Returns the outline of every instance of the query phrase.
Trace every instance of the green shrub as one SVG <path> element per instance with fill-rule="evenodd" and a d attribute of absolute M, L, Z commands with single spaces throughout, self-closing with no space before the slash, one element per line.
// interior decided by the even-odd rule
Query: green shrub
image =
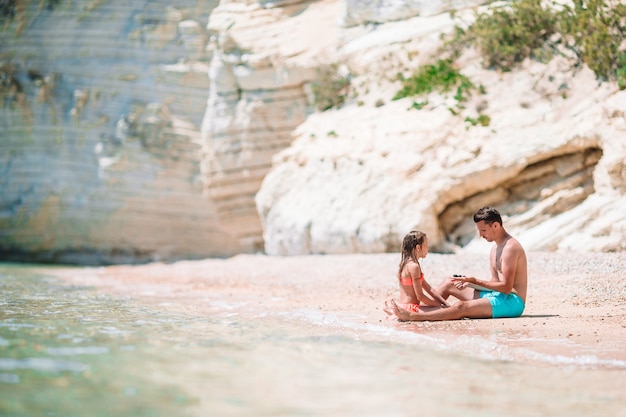
<path fill-rule="evenodd" d="M 444 44 L 444 50 L 453 57 L 457 57 L 466 46 L 473 46 L 483 55 L 485 67 L 510 70 L 518 63 L 529 57 L 545 62 L 564 49 L 574 52 L 580 62 L 585 64 L 601 79 L 615 79 L 622 86 L 625 72 L 620 49 L 626 40 L 626 6 L 620 2 L 607 0 L 574 0 L 572 4 L 549 3 L 539 0 L 514 0 L 508 3 L 498 3 L 481 12 L 476 13 L 474 22 L 465 29 L 457 25 L 453 34 Z"/>
<path fill-rule="evenodd" d="M 30 4 L 35 4 L 34 0 L 0 0 L 0 23 L 4 20 L 11 21 L 17 18 L 23 17 L 23 15 Z M 59 4 L 61 0 L 47 0 L 47 2 L 37 1 L 37 4 L 40 10 L 45 6 L 47 10 L 52 10 Z"/>
<path fill-rule="evenodd" d="M 0 23 L 4 19 L 11 20 L 15 17 L 16 13 L 16 7 L 15 0 L 0 0 Z"/>
<path fill-rule="evenodd" d="M 484 127 L 490 126 L 491 120 L 490 116 L 483 114 L 479 114 L 476 118 L 466 117 L 464 121 L 472 126 L 475 126 L 480 125 Z"/>
<path fill-rule="evenodd" d="M 482 94 L 486 93 L 485 87 L 481 85 L 477 87 L 473 84 L 469 78 L 462 74 L 454 65 L 452 59 L 440 59 L 434 64 L 428 64 L 420 66 L 412 76 L 406 79 L 399 75 L 400 81 L 402 81 L 402 87 L 393 98 L 393 100 L 416 96 L 425 95 L 435 92 L 442 94 L 450 92 L 454 92 L 454 98 L 457 103 L 455 107 L 449 107 L 448 110 L 455 116 L 460 115 L 464 108 L 463 102 L 467 101 L 469 95 L 476 91 Z M 484 126 L 488 126 L 490 122 L 489 116 L 483 115 L 479 115 L 477 119 L 466 118 L 465 121 L 471 121 L 472 126 L 480 125 Z M 414 101 L 409 109 L 422 110 L 428 103 L 428 99 L 424 101 Z"/>
<path fill-rule="evenodd" d="M 618 66 L 616 72 L 616 76 L 618 87 L 622 90 L 626 89 L 626 52 L 623 52 L 618 60 Z"/>
<path fill-rule="evenodd" d="M 620 72 L 624 68 L 623 54 L 620 50 L 621 45 L 626 39 L 626 5 L 622 4 L 611 5 L 608 1 L 598 0 L 575 0 L 573 7 L 566 4 L 560 14 L 559 23 L 559 30 L 562 35 L 565 46 L 576 54 L 580 60 L 586 64 L 600 79 L 620 79 Z"/>
<path fill-rule="evenodd" d="M 428 64 L 419 67 L 413 76 L 406 79 L 401 79 L 402 83 L 402 88 L 394 95 L 393 100 L 435 92 L 444 93 L 457 89 L 455 97 L 459 102 L 465 100 L 467 95 L 475 88 L 471 81 L 458 70 L 453 64 L 452 59 L 440 59 L 434 64 Z"/>
<path fill-rule="evenodd" d="M 542 0 L 518 0 L 508 4 L 495 5 L 488 10 L 476 14 L 476 19 L 467 31 L 458 30 L 457 36 L 465 37 L 464 42 L 475 46 L 483 56 L 485 66 L 509 71 L 516 64 L 529 57 L 539 55 L 543 46 L 556 31 L 557 15 L 553 10 L 542 7 Z"/>
<path fill-rule="evenodd" d="M 341 107 L 345 102 L 350 91 L 350 78 L 340 73 L 338 64 L 332 64 L 330 65 L 318 68 L 318 78 L 311 85 L 313 95 L 314 105 L 319 111 L 324 111 L 333 108 Z"/>
<path fill-rule="evenodd" d="M 427 101 L 422 102 L 414 101 L 411 106 L 410 108 L 413 109 L 421 110 L 422 109 L 427 105 L 430 103 Z"/>

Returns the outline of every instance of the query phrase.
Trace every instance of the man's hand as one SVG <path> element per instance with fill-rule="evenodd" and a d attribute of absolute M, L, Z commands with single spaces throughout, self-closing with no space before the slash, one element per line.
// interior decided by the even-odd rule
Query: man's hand
<path fill-rule="evenodd" d="M 458 275 L 454 275 L 451 279 L 451 281 L 455 287 L 459 289 L 463 289 L 466 288 L 469 283 L 476 284 L 477 284 L 477 279 L 474 277 L 467 277 Z"/>

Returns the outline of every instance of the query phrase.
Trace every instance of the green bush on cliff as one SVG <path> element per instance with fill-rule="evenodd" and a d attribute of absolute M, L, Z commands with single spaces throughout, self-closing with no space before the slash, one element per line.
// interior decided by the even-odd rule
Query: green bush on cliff
<path fill-rule="evenodd" d="M 412 76 L 406 79 L 399 75 L 402 82 L 402 88 L 394 95 L 393 100 L 434 92 L 445 93 L 456 89 L 455 99 L 462 102 L 474 87 L 471 81 L 458 70 L 454 65 L 451 59 L 440 59 L 434 64 L 428 64 L 420 66 Z"/>
<path fill-rule="evenodd" d="M 476 13 L 474 22 L 466 29 L 456 26 L 454 36 L 447 46 L 455 52 L 455 57 L 465 46 L 473 46 L 480 52 L 486 67 L 510 70 L 517 63 L 531 56 L 537 56 L 545 42 L 556 32 L 556 14 L 549 9 L 544 9 L 541 4 L 541 0 L 521 0 L 510 3 L 499 3 L 486 10 Z"/>
<path fill-rule="evenodd" d="M 560 15 L 558 27 L 563 39 L 564 44 L 601 79 L 616 79 L 622 89 L 624 81 L 623 77 L 626 70 L 626 64 L 624 57 L 624 50 L 620 51 L 621 46 L 626 40 L 626 5 L 620 3 L 611 5 L 608 1 L 598 0 L 575 0 L 573 6 L 565 5 Z"/>
<path fill-rule="evenodd" d="M 464 106 L 460 103 L 467 101 L 467 99 L 475 90 L 484 95 L 485 91 L 483 86 L 476 87 L 467 76 L 463 75 L 451 59 L 439 59 L 435 64 L 426 64 L 419 67 L 411 77 L 405 78 L 399 73 L 399 78 L 402 83 L 402 88 L 394 95 L 393 100 L 403 99 L 402 98 L 429 94 L 433 92 L 444 94 L 451 92 L 455 93 L 453 97 L 457 104 L 456 108 L 448 108 L 455 115 L 459 115 Z M 423 102 L 414 102 L 410 108 L 420 110 L 429 104 L 427 100 Z M 480 123 L 474 123 L 473 125 L 481 124 L 483 126 L 487 126 L 490 120 L 487 116 L 483 116 Z"/>
<path fill-rule="evenodd" d="M 544 61 L 548 60 L 555 54 L 572 52 L 578 61 L 587 65 L 600 80 L 615 80 L 621 90 L 626 88 L 626 53 L 623 46 L 626 42 L 626 6 L 622 2 L 606 0 L 573 0 L 572 4 L 553 1 L 535 0 L 513 0 L 509 2 L 498 2 L 476 12 L 474 21 L 465 28 L 456 25 L 452 38 L 444 43 L 441 56 L 447 56 L 447 59 L 440 59 L 434 64 L 423 65 L 409 79 L 401 79 L 402 85 L 393 100 L 437 91 L 443 93 L 456 89 L 455 99 L 462 102 L 475 86 L 455 68 L 454 61 L 466 47 L 472 47 L 479 51 L 486 67 L 508 71 L 527 58 L 532 58 Z M 425 103 L 414 103 L 413 108 L 421 109 Z"/>
<path fill-rule="evenodd" d="M 475 48 L 481 53 L 486 67 L 508 71 L 528 57 L 543 60 L 549 59 L 553 54 L 569 51 L 573 52 L 580 63 L 584 63 L 602 80 L 617 80 L 620 88 L 624 88 L 626 68 L 620 47 L 626 40 L 626 5 L 620 3 L 601 0 L 574 0 L 572 5 L 553 2 L 549 4 L 540 0 L 515 0 L 505 3 L 499 2 L 486 9 L 476 12 L 474 22 L 465 29 L 456 25 L 454 35 L 445 43 L 445 49 L 455 59 L 465 47 L 470 46 Z"/>
<path fill-rule="evenodd" d="M 486 67 L 509 70 L 517 63 L 528 57 L 536 55 L 555 32 L 557 16 L 552 10 L 543 8 L 541 0 L 520 0 L 505 4 L 499 3 L 491 7 L 487 11 L 477 12 L 475 22 L 466 30 L 458 28 L 454 42 L 461 46 L 470 45 L 475 47 L 481 53 Z"/>
<path fill-rule="evenodd" d="M 0 22 L 4 19 L 9 19 L 9 20 L 14 18 L 16 13 L 16 1 L 14 0 L 0 0 Z"/>
<path fill-rule="evenodd" d="M 626 52 L 622 52 L 618 61 L 618 69 L 616 74 L 617 80 L 618 85 L 621 90 L 626 89 Z"/>
<path fill-rule="evenodd" d="M 32 1 L 34 5 L 36 2 L 29 0 L 23 0 L 19 1 L 15 0 L 0 0 L 0 23 L 4 20 L 12 20 L 24 14 L 26 9 Z M 48 0 L 45 5 L 48 10 L 53 10 L 56 5 L 61 1 L 59 0 Z M 44 1 L 37 1 L 37 7 L 42 8 L 44 5 Z"/>
<path fill-rule="evenodd" d="M 349 94 L 351 85 L 349 75 L 345 75 L 341 72 L 338 64 L 331 64 L 331 65 L 320 67 L 317 71 L 317 80 L 311 83 L 311 88 L 313 96 L 313 103 L 317 110 L 322 111 L 340 107 L 344 104 Z"/>

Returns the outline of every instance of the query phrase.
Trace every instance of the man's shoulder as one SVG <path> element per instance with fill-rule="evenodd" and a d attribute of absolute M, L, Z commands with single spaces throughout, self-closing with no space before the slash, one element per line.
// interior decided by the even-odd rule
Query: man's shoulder
<path fill-rule="evenodd" d="M 505 249 L 516 253 L 525 254 L 525 251 L 522 245 L 515 237 L 511 236 L 511 238 L 507 241 L 505 245 Z"/>

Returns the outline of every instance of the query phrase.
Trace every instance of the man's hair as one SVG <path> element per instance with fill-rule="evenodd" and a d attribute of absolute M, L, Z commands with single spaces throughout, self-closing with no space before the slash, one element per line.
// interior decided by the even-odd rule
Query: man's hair
<path fill-rule="evenodd" d="M 490 225 L 496 222 L 502 224 L 502 218 L 498 210 L 494 208 L 489 206 L 485 206 L 476 211 L 473 216 L 473 219 L 475 223 L 482 221 Z"/>

